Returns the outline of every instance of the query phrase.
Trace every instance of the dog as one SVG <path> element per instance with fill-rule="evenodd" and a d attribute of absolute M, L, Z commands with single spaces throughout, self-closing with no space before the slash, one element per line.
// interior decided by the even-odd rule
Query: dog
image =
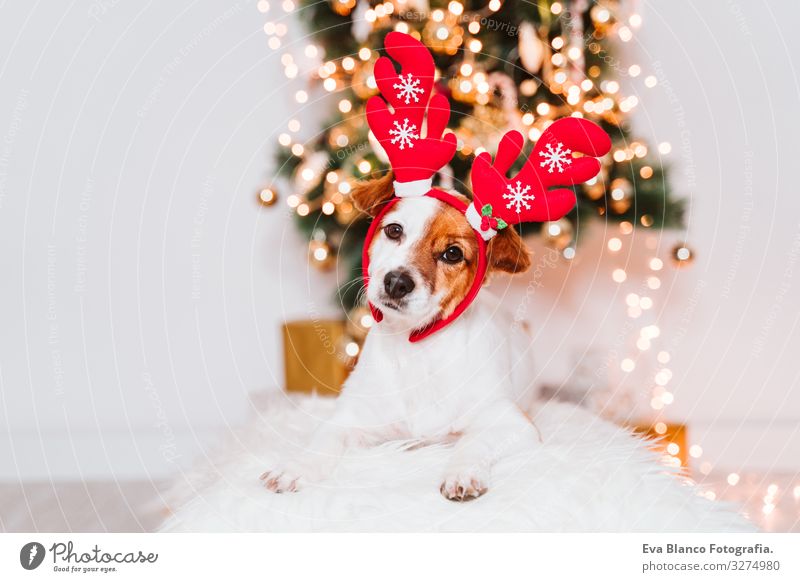
<path fill-rule="evenodd" d="M 369 247 L 369 281 L 365 292 L 369 301 L 381 310 L 384 319 L 369 331 L 356 367 L 345 382 L 333 416 L 318 429 L 301 456 L 281 461 L 260 475 L 265 488 L 275 493 L 294 492 L 329 476 L 348 447 L 370 447 L 391 440 L 411 440 L 422 443 L 454 441 L 451 460 L 442 473 L 440 491 L 447 500 L 468 501 L 484 495 L 491 486 L 492 465 L 521 447 L 537 447 L 542 438 L 520 404 L 527 400 L 533 373 L 530 353 L 531 337 L 500 308 L 497 300 L 484 290 L 460 317 L 422 342 L 410 343 L 408 333 L 450 315 L 467 295 L 477 271 L 479 243 L 463 212 L 433 197 L 400 198 L 383 216 Z M 520 274 L 532 265 L 529 252 L 515 228 L 505 228 L 487 243 L 488 277 L 496 273 Z M 391 171 L 384 177 L 356 185 L 350 194 L 358 209 L 375 218 L 394 194 Z M 453 194 L 466 203 L 466 196 Z"/>

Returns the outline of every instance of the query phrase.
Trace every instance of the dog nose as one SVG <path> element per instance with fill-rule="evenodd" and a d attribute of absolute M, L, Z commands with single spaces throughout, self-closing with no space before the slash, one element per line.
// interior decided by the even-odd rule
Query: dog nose
<path fill-rule="evenodd" d="M 384 279 L 384 285 L 385 291 L 390 298 L 397 300 L 409 294 L 414 289 L 415 284 L 411 277 L 401 271 L 392 271 L 387 273 Z"/>

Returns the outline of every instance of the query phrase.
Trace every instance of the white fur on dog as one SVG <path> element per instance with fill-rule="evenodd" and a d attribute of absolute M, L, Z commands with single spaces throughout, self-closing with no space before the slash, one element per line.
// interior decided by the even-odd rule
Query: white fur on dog
<path fill-rule="evenodd" d="M 544 439 L 543 445 L 498 459 L 490 488 L 484 496 L 466 503 L 447 501 L 438 490 L 452 451 L 446 444 L 411 449 L 409 442 L 394 442 L 373 448 L 348 450 L 332 476 L 297 493 L 274 494 L 265 490 L 257 475 L 279 457 L 291 454 L 333 410 L 335 400 L 279 395 L 270 401 L 259 419 L 235 434 L 215 456 L 175 484 L 170 496 L 174 514 L 161 526 L 163 531 L 704 531 L 724 532 L 749 531 L 756 529 L 729 506 L 700 497 L 696 488 L 660 465 L 642 441 L 620 428 L 570 404 L 550 403 L 540 407 L 535 419 Z"/>

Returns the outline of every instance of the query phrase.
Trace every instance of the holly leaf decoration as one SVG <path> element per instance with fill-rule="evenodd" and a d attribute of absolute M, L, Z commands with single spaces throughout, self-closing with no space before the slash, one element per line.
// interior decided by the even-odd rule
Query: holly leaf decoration
<path fill-rule="evenodd" d="M 492 214 L 492 205 L 490 204 L 485 204 L 481 209 L 481 215 L 484 216 L 491 216 Z"/>
<path fill-rule="evenodd" d="M 496 230 L 501 230 L 507 228 L 508 226 L 507 222 L 500 218 L 496 218 L 497 223 Z"/>

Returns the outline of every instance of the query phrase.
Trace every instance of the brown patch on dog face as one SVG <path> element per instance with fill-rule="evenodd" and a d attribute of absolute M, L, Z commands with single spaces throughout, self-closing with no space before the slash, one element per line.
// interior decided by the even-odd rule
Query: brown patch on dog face
<path fill-rule="evenodd" d="M 497 235 L 489 241 L 487 250 L 489 271 L 499 271 L 514 274 L 526 271 L 531 265 L 530 253 L 516 230 L 510 226 L 499 231 Z"/>
<path fill-rule="evenodd" d="M 375 217 L 381 210 L 386 202 L 392 198 L 394 193 L 393 178 L 393 174 L 390 170 L 386 175 L 376 179 L 368 180 L 359 182 L 354 185 L 351 191 L 350 196 L 357 208 L 361 211 L 373 217 Z"/>
<path fill-rule="evenodd" d="M 422 236 L 411 249 L 410 262 L 430 288 L 431 293 L 440 297 L 441 318 L 448 317 L 465 297 L 473 282 L 477 270 L 479 246 L 474 232 L 462 213 L 448 204 L 438 201 L 439 211 L 429 221 Z"/>

